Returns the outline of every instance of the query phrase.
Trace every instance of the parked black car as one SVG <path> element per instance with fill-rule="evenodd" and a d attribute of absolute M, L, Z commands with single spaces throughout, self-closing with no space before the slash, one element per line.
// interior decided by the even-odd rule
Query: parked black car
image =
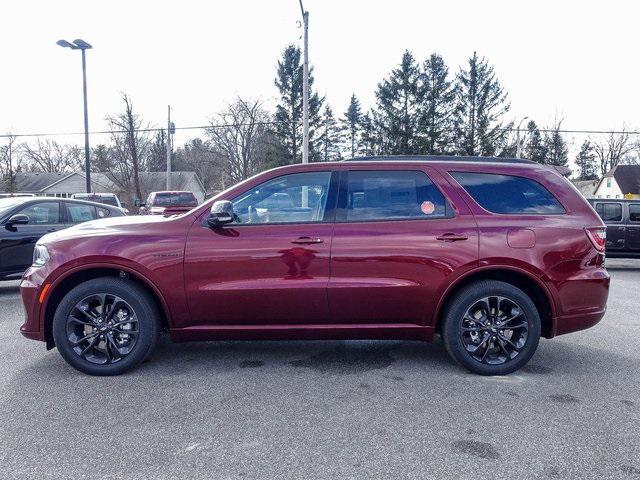
<path fill-rule="evenodd" d="M 12 197 L 0 199 L 0 280 L 7 280 L 18 277 L 31 265 L 35 243 L 44 235 L 85 221 L 125 215 L 120 208 L 92 202 L 68 199 L 48 197 Z"/>
<path fill-rule="evenodd" d="M 590 199 L 589 201 L 599 215 L 607 226 L 606 255 L 612 258 L 640 258 L 640 200 L 606 199 Z"/>

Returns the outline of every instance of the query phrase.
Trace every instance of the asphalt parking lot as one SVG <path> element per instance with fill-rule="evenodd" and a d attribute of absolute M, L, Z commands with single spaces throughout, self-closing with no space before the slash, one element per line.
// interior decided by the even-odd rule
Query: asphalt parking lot
<path fill-rule="evenodd" d="M 640 261 L 607 260 L 613 279 L 608 314 L 595 329 L 543 341 L 527 368 L 508 377 L 485 378 L 466 373 L 450 361 L 441 342 L 227 342 L 176 345 L 165 339 L 150 361 L 125 376 L 109 378 L 86 377 L 67 366 L 55 350 L 47 352 L 42 344 L 24 339 L 17 333 L 23 314 L 16 282 L 0 283 L 0 462 L 3 478 L 205 478 L 209 479 L 404 478 L 640 478 Z"/>

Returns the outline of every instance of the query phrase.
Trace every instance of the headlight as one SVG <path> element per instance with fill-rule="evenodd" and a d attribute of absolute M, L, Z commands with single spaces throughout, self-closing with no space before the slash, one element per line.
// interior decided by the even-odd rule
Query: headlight
<path fill-rule="evenodd" d="M 49 253 L 45 245 L 36 245 L 34 249 L 33 258 L 33 266 L 39 267 L 44 265 L 50 258 Z"/>

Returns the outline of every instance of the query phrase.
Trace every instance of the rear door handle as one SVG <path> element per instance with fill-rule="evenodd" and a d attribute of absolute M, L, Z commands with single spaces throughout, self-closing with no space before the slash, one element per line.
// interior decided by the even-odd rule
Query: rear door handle
<path fill-rule="evenodd" d="M 449 242 L 453 242 L 467 240 L 468 236 L 460 234 L 450 233 L 446 233 L 444 234 L 436 237 L 437 240 L 442 241 Z"/>
<path fill-rule="evenodd" d="M 323 243 L 323 241 L 321 238 L 305 236 L 302 236 L 292 241 L 292 243 L 297 244 L 316 244 Z"/>

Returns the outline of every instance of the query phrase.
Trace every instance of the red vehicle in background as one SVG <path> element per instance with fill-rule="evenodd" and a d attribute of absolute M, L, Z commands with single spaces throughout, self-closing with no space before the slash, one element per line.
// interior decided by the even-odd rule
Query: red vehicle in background
<path fill-rule="evenodd" d="M 142 215 L 160 215 L 167 216 L 184 213 L 190 210 L 198 205 L 198 201 L 193 192 L 187 191 L 160 191 L 156 192 L 151 192 L 144 203 L 141 204 L 139 212 Z"/>
<path fill-rule="evenodd" d="M 27 316 L 21 334 L 56 348 L 70 365 L 93 375 L 117 375 L 139 364 L 152 353 L 160 330 L 167 330 L 174 341 L 231 339 L 408 339 L 429 341 L 438 332 L 452 358 L 469 370 L 484 375 L 504 375 L 519 369 L 533 356 L 541 337 L 549 338 L 594 326 L 605 314 L 610 278 L 604 266 L 606 230 L 602 220 L 569 181 L 547 166 L 516 159 L 441 157 L 382 157 L 349 161 L 287 166 L 264 172 L 227 190 L 185 214 L 173 216 L 122 217 L 83 224 L 42 237 L 35 247 L 33 264 L 22 278 L 21 290 Z M 152 194 L 149 208 L 171 207 L 174 200 L 160 192 Z"/>

